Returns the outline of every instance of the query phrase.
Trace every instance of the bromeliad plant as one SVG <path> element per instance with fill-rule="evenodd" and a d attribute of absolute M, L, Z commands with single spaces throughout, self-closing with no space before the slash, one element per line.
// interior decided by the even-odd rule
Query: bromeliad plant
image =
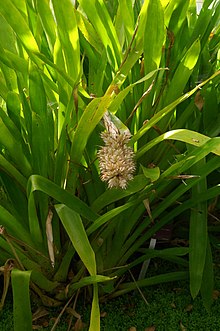
<path fill-rule="evenodd" d="M 220 141 L 218 136 L 220 127 L 219 98 L 219 1 L 205 0 L 201 12 L 197 16 L 195 0 L 185 0 L 125 1 L 79 0 L 73 5 L 70 0 L 26 0 L 20 1 L 4 0 L 0 7 L 0 93 L 1 97 L 0 120 L 0 180 L 1 196 L 0 215 L 1 233 L 0 242 L 2 271 L 5 280 L 1 304 L 3 306 L 11 273 L 14 303 L 15 330 L 30 330 L 32 321 L 29 294 L 29 286 L 46 306 L 56 306 L 78 295 L 79 290 L 86 285 L 89 296 L 93 287 L 90 330 L 100 330 L 99 300 L 117 296 L 142 286 L 189 278 L 193 299 L 201 291 L 206 308 L 210 307 L 213 284 L 212 259 L 208 229 L 208 204 L 219 195 L 220 188 L 215 175 L 219 170 Z M 149 240 L 167 224 L 174 224 L 185 212 L 189 237 L 189 247 L 177 247 L 161 250 L 148 248 Z M 147 259 L 158 257 L 177 263 L 181 270 L 151 277 L 142 272 L 142 279 L 127 283 L 125 275 L 134 267 L 144 265 Z"/>

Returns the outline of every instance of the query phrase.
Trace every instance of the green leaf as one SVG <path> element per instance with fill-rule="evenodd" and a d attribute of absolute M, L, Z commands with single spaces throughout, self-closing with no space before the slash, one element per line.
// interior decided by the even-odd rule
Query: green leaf
<path fill-rule="evenodd" d="M 175 190 L 172 190 L 165 200 L 161 202 L 157 209 L 153 213 L 154 217 L 158 217 L 162 211 L 166 210 L 170 205 L 176 201 L 187 191 L 202 180 L 204 180 L 208 175 L 219 167 L 219 158 L 215 157 L 208 160 L 202 167 L 198 168 L 194 174 L 195 178 L 193 177 L 187 181 L 187 185 L 182 184 L 176 187 Z M 206 153 L 203 153 L 203 148 L 193 151 L 183 162 L 179 162 L 173 165 L 162 174 L 161 175 L 160 180 L 162 181 L 170 176 L 183 173 L 187 171 L 189 172 L 191 167 L 206 156 Z M 197 202 L 200 203 L 216 196 L 219 190 L 219 185 L 206 191 L 201 192 L 192 199 L 188 201 L 184 202 L 183 206 L 178 206 L 177 208 L 184 212 L 186 205 L 190 208 L 194 206 Z M 164 189 L 162 184 L 158 187 L 159 191 Z M 171 220 L 176 216 L 171 213 Z M 166 215 L 164 218 L 166 219 Z"/>
<path fill-rule="evenodd" d="M 210 310 L 213 300 L 214 279 L 213 263 L 211 247 L 209 241 L 210 240 L 207 240 L 207 244 L 206 257 L 201 287 L 201 292 L 203 303 L 207 311 L 210 312 Z"/>
<path fill-rule="evenodd" d="M 166 260 L 170 261 L 175 262 L 188 267 L 188 261 L 185 259 L 180 258 L 179 256 L 184 256 L 188 254 L 189 254 L 189 248 L 184 247 L 178 248 L 180 247 L 176 248 L 171 248 L 160 250 L 146 248 L 148 249 L 140 249 L 141 254 L 143 252 L 144 254 L 128 265 L 126 266 L 125 264 L 125 269 L 130 269 L 139 264 L 142 263 L 147 260 L 152 258 L 159 257 Z M 114 274 L 118 274 L 117 270 Z M 119 277 L 120 275 L 120 269 L 119 271 Z"/>
<path fill-rule="evenodd" d="M 137 50 L 141 52 L 143 51 L 143 43 L 144 39 L 143 37 L 145 33 L 146 22 L 147 16 L 148 7 L 150 2 L 150 0 L 145 0 L 141 8 L 137 22 L 138 23 L 137 27 L 137 31 L 135 37 L 135 41 L 136 45 L 135 46 L 137 52 Z"/>
<path fill-rule="evenodd" d="M 11 0 L 7 0 L 3 2 L 2 1 L 0 8 L 0 12 L 12 28 L 22 42 L 23 45 L 28 52 L 38 52 L 38 46 L 34 37 L 24 17 L 16 7 Z"/>
<path fill-rule="evenodd" d="M 23 175 L 27 177 L 29 176 L 31 172 L 31 168 L 30 164 L 24 154 L 22 149 L 21 142 L 16 139 L 15 134 L 13 135 L 7 127 L 3 121 L 1 117 L 0 118 L 0 144 L 2 144 L 7 150 L 11 157 L 14 161 L 16 163 L 17 167 Z M 14 133 L 16 132 L 15 130 Z"/>
<path fill-rule="evenodd" d="M 165 26 L 167 26 L 168 27 L 170 19 L 172 15 L 176 8 L 180 5 L 180 1 L 177 2 L 176 0 L 170 0 L 172 1 L 167 1 L 169 2 L 165 5 L 162 6 L 165 7 Z M 165 0 L 163 0 L 163 2 L 168 2 Z"/>
<path fill-rule="evenodd" d="M 7 96 L 7 102 L 6 100 L 7 106 L 7 111 L 9 116 L 19 130 L 21 129 L 20 116 L 21 107 L 20 106 L 20 100 L 18 94 L 13 92 L 9 92 Z M 13 131 L 15 131 L 14 129 Z"/>
<path fill-rule="evenodd" d="M 55 274 L 53 278 L 55 281 L 64 282 L 66 281 L 68 274 L 71 262 L 73 257 L 75 253 L 75 250 L 71 243 L 69 241 L 67 250 L 64 255 L 63 253 L 61 264 L 60 262 L 59 267 Z M 65 296 L 66 298 L 66 295 Z"/>
<path fill-rule="evenodd" d="M 55 208 L 69 237 L 74 247 L 90 274 L 92 276 L 96 275 L 96 266 L 95 255 L 93 250 L 90 244 L 86 233 L 81 219 L 78 213 L 74 212 L 73 210 L 62 204 L 60 205 L 55 205 Z"/>
<path fill-rule="evenodd" d="M 202 113 L 203 115 L 203 121 L 204 129 L 205 133 L 212 137 L 214 136 L 218 136 L 218 135 L 220 131 L 220 114 L 219 110 L 218 93 L 216 93 L 216 88 L 218 87 L 214 84 L 210 83 L 207 87 L 202 95 L 205 99 L 205 100 Z M 211 113 L 210 109 L 212 109 Z"/>
<path fill-rule="evenodd" d="M 187 83 L 192 71 L 194 68 L 198 60 L 200 52 L 200 41 L 196 40 L 191 46 L 186 53 L 178 66 L 178 67 L 175 72 L 166 95 L 166 104 L 169 104 L 179 97 L 182 93 L 186 84 Z"/>
<path fill-rule="evenodd" d="M 146 229 L 146 224 L 150 224 L 150 220 L 149 218 L 144 221 L 126 241 L 123 246 L 123 254 L 121 250 L 121 255 L 124 254 L 122 263 L 126 263 L 128 257 L 135 251 L 164 226 L 173 220 L 177 216 L 189 208 L 194 208 L 197 203 L 205 201 L 218 195 L 219 190 L 218 186 L 212 190 L 209 190 L 198 196 L 198 201 L 196 197 L 188 203 L 185 210 L 185 203 L 173 210 L 169 213 L 164 215 L 163 213 L 171 206 L 177 202 L 183 194 L 189 190 L 201 180 L 204 180 L 210 173 L 219 168 L 219 158 L 217 157 L 211 158 L 204 166 L 199 168 L 196 174 L 198 178 L 194 178 L 187 180 L 187 185 L 179 185 L 170 192 L 169 183 L 164 179 L 168 179 L 170 175 L 179 174 L 183 173 L 187 170 L 194 164 L 203 158 L 206 154 L 201 147 L 191 153 L 186 160 L 184 160 L 182 164 L 179 162 L 169 167 L 165 172 L 161 174 L 159 181 L 161 182 L 157 187 L 157 194 L 161 194 L 161 192 L 166 192 L 168 186 L 169 190 L 169 195 L 166 194 L 166 198 L 152 211 L 152 215 L 153 219 L 160 218 L 160 221 L 151 226 L 143 238 L 142 233 Z M 146 198 L 146 194 L 144 191 L 142 200 Z"/>
<path fill-rule="evenodd" d="M 137 200 L 133 200 L 135 201 L 128 202 L 107 212 L 95 220 L 93 224 L 87 229 L 87 234 L 89 235 L 99 228 L 104 224 L 109 221 L 114 217 L 118 215 L 125 210 L 137 204 L 138 204 L 139 201 Z"/>
<path fill-rule="evenodd" d="M 115 19 L 115 27 L 121 46 L 122 47 L 123 47 L 125 39 L 126 39 L 128 45 L 131 41 L 134 29 L 134 14 L 132 2 L 125 0 L 120 0 L 116 18 Z"/>
<path fill-rule="evenodd" d="M 74 87 L 76 83 L 72 78 L 71 76 L 67 74 L 64 70 L 65 68 L 60 63 L 57 63 L 57 57 L 56 50 L 55 49 L 54 54 L 56 64 L 48 58 L 43 54 L 41 53 L 37 53 L 36 55 L 42 62 L 43 63 L 48 65 L 53 69 L 55 69 L 56 73 L 60 74 L 60 78 L 57 74 L 58 79 L 62 81 L 61 78 L 64 78 L 65 82 L 66 84 L 66 82 L 72 87 Z M 63 96 L 62 95 L 60 90 L 59 92 L 61 100 Z M 63 100 L 64 105 L 65 104 L 65 100 Z M 61 52 L 61 49 L 58 50 Z M 58 49 L 60 46 L 59 44 L 59 46 Z"/>
<path fill-rule="evenodd" d="M 192 297 L 195 298 L 198 294 L 201 287 L 206 257 L 207 239 L 207 201 L 202 201 L 204 202 L 197 203 L 191 211 L 190 222 L 189 247 L 190 248 L 189 259 L 190 285 L 190 289 Z M 198 194 L 207 191 L 206 177 L 197 184 L 192 187 L 192 198 L 196 198 Z M 191 168 L 192 173 L 197 173 L 198 169 L 202 167 L 205 160 L 203 159 L 200 161 Z"/>
<path fill-rule="evenodd" d="M 57 201 L 64 204 L 75 211 L 75 212 L 84 217 L 91 222 L 97 219 L 98 215 L 89 208 L 88 205 L 77 197 L 63 189 L 51 181 L 41 176 L 37 175 L 33 175 L 29 178 L 27 186 L 27 194 L 28 198 L 36 191 L 40 191 L 51 197 Z"/>
<path fill-rule="evenodd" d="M 35 198 L 33 194 L 30 194 L 28 197 L 28 212 L 29 226 L 31 237 L 34 238 L 35 243 L 40 247 L 40 245 L 42 249 L 43 243 L 43 237 L 45 234 L 44 232 L 43 234 L 40 225 L 40 221 L 39 217 L 37 213 L 37 207 L 35 202 Z"/>
<path fill-rule="evenodd" d="M 219 19 L 219 11 L 220 3 L 216 0 L 215 5 L 211 6 L 212 1 L 204 1 L 203 7 L 196 21 L 195 28 L 194 26 L 193 32 L 188 42 L 190 46 L 196 39 L 200 38 L 202 47 L 203 49 L 205 45 L 205 44 L 210 36 L 211 31 L 212 31 Z"/>
<path fill-rule="evenodd" d="M 13 180 L 17 181 L 24 191 L 26 190 L 27 180 L 17 169 L 17 168 L 13 166 L 13 164 L 6 159 L 6 158 L 1 155 L 0 156 L 0 169 L 6 173 L 11 177 L 13 178 Z"/>
<path fill-rule="evenodd" d="M 1 107 L 0 110 L 0 117 L 4 123 L 4 124 L 10 132 L 13 137 L 22 145 L 24 146 L 24 144 L 21 133 L 19 129 L 10 117 L 12 114 L 11 108 L 10 107 L 12 102 L 11 101 L 13 100 L 10 100 L 12 95 L 14 94 L 13 92 L 9 92 L 7 96 L 7 111 L 8 111 L 10 115 L 8 116 L 8 115 Z M 15 106 L 16 105 L 13 105 L 13 109 Z M 17 115 L 16 118 L 17 119 L 18 119 Z M 13 118 L 14 120 L 14 117 L 12 116 Z M 19 107 L 19 104 L 18 105 Z"/>
<path fill-rule="evenodd" d="M 98 35 L 98 34 L 92 25 L 88 20 L 80 11 L 76 10 L 75 11 L 75 12 L 78 28 L 81 32 L 90 45 L 94 47 L 97 52 L 101 54 L 103 50 L 103 46 L 100 38 Z"/>
<path fill-rule="evenodd" d="M 0 72 L 0 95 L 3 100 L 6 100 L 8 91 L 8 89 L 5 84 L 5 80 L 3 76 L 2 72 Z"/>
<path fill-rule="evenodd" d="M 177 256 L 183 256 L 189 253 L 189 248 L 187 247 L 176 247 L 174 248 L 169 248 L 161 250 L 154 249 L 154 250 L 148 248 L 143 250 L 146 254 L 146 256 L 153 257 L 154 257 L 158 256 L 162 258 L 162 257 Z"/>
<path fill-rule="evenodd" d="M 66 67 L 66 71 L 74 81 L 76 85 L 77 81 L 78 82 L 80 70 L 80 49 L 79 42 L 78 29 L 74 10 L 73 5 L 70 0 L 65 0 L 61 1 L 57 0 L 52 0 L 52 2 L 56 19 L 60 44 L 63 53 L 65 57 Z"/>
<path fill-rule="evenodd" d="M 98 0 L 94 2 L 90 1 L 83 0 L 79 0 L 79 4 L 83 9 L 91 23 L 92 23 L 100 38 L 106 50 L 108 58 L 109 63 L 111 64 L 115 71 L 117 70 L 119 65 L 121 61 L 121 52 L 120 47 L 115 29 L 109 14 L 106 8 L 104 0 Z"/>
<path fill-rule="evenodd" d="M 65 126 L 64 125 L 60 135 L 57 148 L 57 151 L 54 168 L 54 180 L 55 184 L 59 185 L 59 186 L 63 187 L 66 179 L 67 174 L 68 158 L 67 145 L 68 137 Z"/>
<path fill-rule="evenodd" d="M 185 129 L 178 129 L 180 130 L 175 130 L 169 131 L 162 135 L 154 139 L 150 142 L 141 148 L 140 148 L 136 154 L 136 158 L 138 159 L 139 158 L 153 147 L 164 140 L 169 140 L 171 139 L 181 141 L 186 143 L 190 145 L 193 145 L 198 147 L 205 146 L 209 141 L 210 143 L 210 147 L 212 143 L 212 147 L 209 151 L 209 153 L 211 152 L 217 155 L 220 155 L 220 149 L 218 140 L 219 137 L 214 138 L 210 138 L 197 132 Z"/>
<path fill-rule="evenodd" d="M 0 47 L 2 51 L 7 50 L 14 53 L 15 55 L 17 52 L 15 42 L 15 36 L 13 31 L 11 27 L 8 23 L 6 19 L 1 15 L 0 18 L 0 28 L 1 26 L 0 33 L 0 41 L 1 45 Z"/>
<path fill-rule="evenodd" d="M 99 285 L 95 284 L 93 286 L 93 297 L 91 313 L 90 322 L 89 331 L 100 331 L 100 314 L 99 303 L 98 290 L 98 286 Z"/>
<path fill-rule="evenodd" d="M 133 143 L 135 142 L 142 137 L 145 133 L 165 116 L 173 110 L 174 110 L 176 106 L 188 98 L 192 95 L 199 89 L 204 85 L 214 78 L 220 74 L 220 71 L 219 71 L 215 73 L 210 77 L 206 80 L 201 83 L 202 84 L 197 85 L 194 89 L 189 92 L 188 92 L 167 106 L 165 107 L 157 113 L 145 124 L 140 129 L 131 139 L 131 143 Z"/>
<path fill-rule="evenodd" d="M 88 276 L 81 279 L 79 281 L 72 284 L 70 284 L 68 291 L 74 291 L 85 286 L 92 285 L 99 283 L 106 282 L 110 281 L 116 278 L 117 277 L 111 277 L 100 275 L 96 275 L 94 276 Z"/>
<path fill-rule="evenodd" d="M 3 50 L 0 45 L 0 52 L 1 50 L 0 57 L 1 61 L 10 68 L 16 70 L 20 72 L 24 75 L 27 73 L 28 69 L 28 62 L 24 59 L 19 56 L 18 55 L 6 50 Z"/>
<path fill-rule="evenodd" d="M 151 168 L 147 168 L 142 165 L 141 166 L 142 170 L 145 177 L 150 179 L 153 182 L 159 179 L 160 175 L 160 169 L 159 167 Z"/>
<path fill-rule="evenodd" d="M 49 5 L 49 2 L 46 0 L 37 0 L 36 3 L 36 7 L 46 34 L 49 44 L 51 52 L 53 51 L 53 49 L 56 39 L 56 27 L 53 15 Z"/>
<path fill-rule="evenodd" d="M 27 209 L 26 190 L 21 188 L 14 179 L 7 175 L 7 171 L 5 174 L 4 171 L 1 175 L 1 180 L 0 178 L 2 188 L 4 193 L 2 195 L 2 206 L 4 206 L 17 220 L 17 222 L 21 223 L 25 228 L 26 226 L 27 214 Z"/>
<path fill-rule="evenodd" d="M 111 91 L 107 91 L 105 95 L 101 98 L 97 98 L 91 101 L 85 110 L 81 117 L 74 135 L 73 139 L 70 153 L 71 161 L 73 162 L 74 166 L 72 175 L 74 179 L 75 183 L 73 183 L 74 189 L 78 172 L 83 153 L 87 143 L 87 141 L 90 135 L 103 116 L 107 108 L 111 102 L 114 97 L 114 93 L 111 93 Z"/>
<path fill-rule="evenodd" d="M 8 88 L 12 90 L 16 89 L 16 75 L 14 71 L 10 69 L 11 65 L 10 66 L 10 61 L 7 57 L 5 53 L 5 50 L 16 53 L 15 41 L 16 39 L 14 35 L 13 31 L 8 23 L 1 14 L 0 16 L 0 45 L 1 43 L 0 49 L 1 53 L 0 58 L 4 60 L 0 62 L 0 67 L 6 83 Z"/>
<path fill-rule="evenodd" d="M 33 242 L 31 237 L 30 239 L 30 234 L 28 230 L 25 226 L 21 224 L 21 222 L 14 217 L 11 213 L 2 206 L 0 204 L 0 223 L 6 230 L 9 234 L 26 243 L 31 246 L 33 246 Z"/>
<path fill-rule="evenodd" d="M 32 152 L 33 172 L 36 174 L 43 175 L 41 176 L 47 177 L 48 175 L 48 138 L 47 134 L 44 134 L 47 132 L 46 128 L 46 124 L 43 118 L 42 118 L 37 114 L 33 112 L 32 115 L 32 133 L 31 148 Z"/>
<path fill-rule="evenodd" d="M 30 253 L 31 256 L 34 251 L 34 261 L 32 255 L 32 259 L 28 258 L 27 255 L 27 250 L 25 253 L 20 249 L 22 248 L 18 247 L 14 241 L 10 241 L 13 245 L 17 255 L 16 258 L 18 257 L 23 267 L 28 270 L 31 270 L 31 281 L 39 287 L 39 288 L 44 290 L 48 292 L 52 292 L 59 284 L 58 282 L 49 280 L 45 275 L 44 272 L 48 273 L 52 271 L 52 268 L 49 262 L 48 256 L 45 256 L 43 251 L 43 255 L 38 249 L 40 247 L 38 247 L 34 249 L 34 245 L 30 246 L 24 242 L 22 244 Z M 14 255 L 6 241 L 2 242 L 0 240 L 1 247 L 10 253 L 10 257 Z"/>
<path fill-rule="evenodd" d="M 188 278 L 188 272 L 182 271 L 178 271 L 180 272 L 175 272 L 163 274 L 151 277 L 141 280 L 136 281 L 136 283 L 132 282 L 126 283 L 124 283 L 120 285 L 118 290 L 111 296 L 112 298 L 129 292 L 133 290 L 137 289 L 137 285 L 140 289 L 140 287 L 152 286 L 153 285 L 170 282 L 181 280 L 184 280 Z"/>
<path fill-rule="evenodd" d="M 42 80 L 41 76 L 35 65 L 32 65 L 31 70 L 30 68 L 29 78 L 30 102 L 33 113 L 34 112 L 39 115 L 42 119 L 42 120 L 46 120 L 47 116 L 47 103 L 45 89 Z"/>
<path fill-rule="evenodd" d="M 85 266 L 88 270 L 91 276 L 96 276 L 96 266 L 95 255 L 93 250 L 90 244 L 87 236 L 81 219 L 79 215 L 69 208 L 64 205 L 56 205 L 55 207 L 58 214 L 69 237 L 73 245 Z M 97 284 L 94 284 L 93 289 L 94 289 L 92 305 L 90 324 L 89 330 L 92 331 L 100 330 L 100 315 L 98 295 L 98 289 Z M 102 280 L 106 279 L 101 277 Z"/>
<path fill-rule="evenodd" d="M 172 210 L 167 214 L 163 217 L 162 216 L 161 222 L 165 221 L 164 222 L 163 224 L 167 224 L 170 220 L 172 220 L 185 211 L 190 209 L 194 207 L 194 205 L 200 202 L 207 201 L 216 197 L 219 195 L 220 195 L 220 185 L 218 185 L 211 188 L 210 188 L 205 192 L 198 194 L 196 198 L 192 199 L 192 198 L 185 201 L 183 202 L 185 203 L 177 207 Z M 211 171 L 215 171 L 212 169 L 211 169 Z M 216 164 L 216 168 L 218 167 Z"/>
<path fill-rule="evenodd" d="M 144 35 L 144 60 L 145 74 L 153 70 L 158 68 L 160 64 L 162 53 L 162 47 L 164 42 L 165 36 L 164 15 L 160 0 L 156 0 L 152 1 L 149 1 L 147 12 L 146 23 Z"/>
<path fill-rule="evenodd" d="M 118 93 L 115 98 L 112 102 L 108 108 L 109 111 L 114 114 L 117 112 L 124 99 L 125 99 L 129 92 L 133 91 L 132 90 L 135 86 L 140 84 L 151 79 L 158 71 L 162 70 L 162 71 L 167 69 L 160 68 L 150 72 L 139 80 L 131 84 Z"/>
<path fill-rule="evenodd" d="M 144 175 L 136 175 L 133 180 L 128 183 L 128 187 L 124 190 L 113 189 L 105 191 L 105 192 L 96 199 L 93 203 L 91 207 L 93 210 L 97 212 L 101 210 L 106 206 L 123 198 L 130 195 L 135 193 L 143 189 L 149 182 Z"/>
<path fill-rule="evenodd" d="M 18 86 L 20 99 L 22 104 L 22 108 L 24 115 L 24 124 L 27 131 L 27 134 L 29 142 L 31 141 L 32 129 L 32 114 L 29 103 L 26 96 L 24 89 L 23 80 L 22 76 L 18 72 Z"/>
<path fill-rule="evenodd" d="M 15 269 L 13 269 L 11 275 L 12 282 L 13 298 L 13 309 L 14 327 L 14 331 L 28 331 L 32 330 L 32 315 L 30 301 L 30 297 L 29 286 L 31 271 L 23 271 Z"/>

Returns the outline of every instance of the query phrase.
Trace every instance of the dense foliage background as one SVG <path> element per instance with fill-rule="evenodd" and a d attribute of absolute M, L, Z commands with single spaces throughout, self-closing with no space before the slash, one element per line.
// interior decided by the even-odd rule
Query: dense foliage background
<path fill-rule="evenodd" d="M 201 12 L 196 14 L 196 0 L 112 1 L 96 0 L 92 1 L 78 0 L 74 4 L 69 0 L 4 0 L 0 6 L 0 176 L 1 272 L 4 278 L 1 308 L 4 303 L 11 276 L 13 292 L 15 330 L 30 330 L 32 325 L 29 289 L 47 306 L 55 306 L 76 300 L 82 288 L 86 288 L 87 297 L 92 298 L 90 330 L 98 331 L 100 327 L 99 302 L 148 285 L 188 278 L 193 299 L 201 292 L 206 309 L 211 305 L 213 284 L 212 247 L 219 247 L 219 196 L 220 137 L 219 50 L 220 38 L 219 29 L 220 1 L 205 0 Z M 103 142 L 99 134 L 108 128 L 103 116 L 120 137 L 129 132 L 133 135 L 127 143 L 134 150 L 136 169 L 134 177 L 125 188 L 110 188 L 101 180 L 97 154 Z M 147 270 L 149 259 L 159 257 L 179 265 L 178 271 L 148 277 Z M 176 239 L 165 248 L 155 245 L 161 240 Z"/>

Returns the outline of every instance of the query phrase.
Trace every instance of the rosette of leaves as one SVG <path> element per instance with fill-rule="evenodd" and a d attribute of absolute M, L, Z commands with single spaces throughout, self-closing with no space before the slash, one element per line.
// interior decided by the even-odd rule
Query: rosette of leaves
<path fill-rule="evenodd" d="M 6 279 L 2 300 L 3 305 L 11 273 L 14 298 L 14 318 L 16 330 L 31 329 L 29 286 L 47 306 L 61 305 L 75 296 L 85 286 L 92 301 L 90 330 L 100 330 L 99 297 L 104 299 L 122 294 L 142 286 L 188 278 L 193 298 L 201 291 L 206 307 L 210 306 L 212 287 L 212 263 L 210 245 L 217 242 L 213 231 L 209 237 L 208 207 L 219 194 L 219 186 L 216 174 L 219 168 L 219 54 L 219 31 L 216 27 L 219 19 L 219 2 L 205 0 L 201 12 L 197 15 L 195 1 L 118 1 L 113 7 L 110 2 L 78 0 L 74 6 L 70 0 L 53 0 L 19 1 L 5 0 L 0 5 L 0 92 L 1 99 L 0 118 L 0 222 L 1 226 L 0 249 L 1 272 Z M 97 153 L 102 143 L 100 134 L 103 128 L 100 122 L 107 111 L 126 126 L 131 133 L 131 140 L 125 140 L 127 151 L 135 151 L 136 173 L 132 172 L 133 179 L 126 184 L 126 188 L 107 188 L 100 178 L 100 171 Z M 189 235 L 189 247 L 178 247 L 150 250 L 147 245 L 151 237 L 167 224 L 181 225 L 181 215 L 186 215 L 187 221 L 184 227 Z M 146 259 L 158 257 L 172 261 L 179 266 L 179 270 L 127 283 L 126 274 L 141 265 Z M 25 309 L 25 315 L 17 308 L 21 301 Z"/>

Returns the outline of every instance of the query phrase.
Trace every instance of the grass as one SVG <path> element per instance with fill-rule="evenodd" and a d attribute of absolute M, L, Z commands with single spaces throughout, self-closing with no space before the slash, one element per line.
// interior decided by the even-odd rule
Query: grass
<path fill-rule="evenodd" d="M 150 287 L 143 290 L 144 295 L 149 304 L 146 303 L 138 292 L 133 292 L 100 305 L 101 313 L 101 330 L 106 331 L 122 331 L 131 330 L 144 331 L 151 327 L 156 331 L 191 331 L 204 330 L 220 331 L 220 321 L 219 317 L 220 305 L 219 293 L 220 285 L 220 271 L 219 256 L 216 254 L 215 265 L 215 288 L 213 305 L 209 314 L 205 309 L 199 296 L 193 301 L 190 294 L 187 282 L 183 281 Z M 13 331 L 13 327 L 12 304 L 10 294 L 4 308 L 0 321 L 0 330 Z M 56 309 L 52 309 L 46 317 L 39 319 L 36 324 L 36 328 L 40 327 L 45 331 L 51 330 L 54 322 L 60 311 Z M 86 331 L 89 324 L 89 317 L 90 309 L 89 305 L 77 305 L 76 310 L 81 316 L 85 327 L 77 329 Z M 67 331 L 68 327 L 69 315 L 65 313 L 57 326 L 56 331 Z M 159 269 L 161 272 L 161 265 L 151 263 L 150 273 L 156 273 Z M 168 266 L 162 261 L 165 271 Z"/>
<path fill-rule="evenodd" d="M 188 291 L 184 286 L 187 284 L 181 283 L 179 287 L 174 289 L 169 286 L 161 286 L 152 288 L 144 293 L 150 303 L 148 307 L 140 296 L 128 296 L 120 299 L 115 302 L 112 301 L 103 308 L 107 311 L 107 316 L 102 320 L 103 326 L 102 330 L 108 331 L 119 330 L 127 330 L 132 326 L 141 331 L 149 327 L 154 326 L 157 331 L 173 331 L 181 329 L 181 324 L 188 330 L 220 330 L 219 311 L 220 306 L 218 302 L 215 302 L 211 313 L 209 315 L 204 309 L 200 298 L 196 299 L 193 303 Z"/>

